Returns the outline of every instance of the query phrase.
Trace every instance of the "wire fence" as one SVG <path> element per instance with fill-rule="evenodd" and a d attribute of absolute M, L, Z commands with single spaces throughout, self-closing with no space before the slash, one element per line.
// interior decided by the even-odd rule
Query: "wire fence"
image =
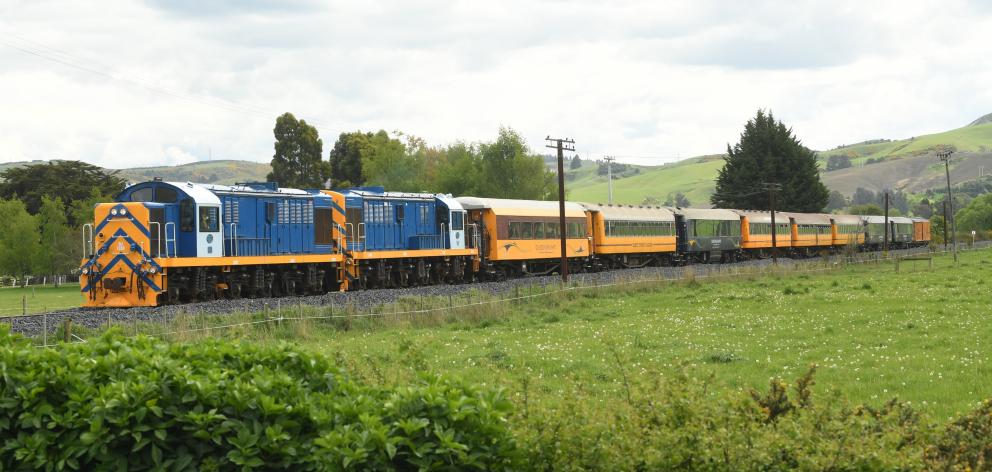
<path fill-rule="evenodd" d="M 68 284 L 79 284 L 79 274 L 61 274 L 59 275 L 33 275 L 18 277 L 6 275 L 0 275 L 0 288 L 11 288 L 36 286 L 58 286 Z"/>
<path fill-rule="evenodd" d="M 194 310 L 184 311 L 167 320 L 128 320 L 115 322 L 108 314 L 106 322 L 97 328 L 80 326 L 73 332 L 71 319 L 58 326 L 49 326 L 47 316 L 42 316 L 42 334 L 37 337 L 39 347 L 49 347 L 61 342 L 81 342 L 112 327 L 120 329 L 128 336 L 147 335 L 176 340 L 188 340 L 224 334 L 263 337 L 275 335 L 313 336 L 318 324 L 337 330 L 376 330 L 391 326 L 421 327 L 460 322 L 478 322 L 511 314 L 528 302 L 567 296 L 584 291 L 616 291 L 624 289 L 654 289 L 671 284 L 767 275 L 787 275 L 841 270 L 846 267 L 873 264 L 890 264 L 894 273 L 909 263 L 909 270 L 933 269 L 935 257 L 948 256 L 950 251 L 929 251 L 927 247 L 914 250 L 895 251 L 887 255 L 880 253 L 860 253 L 801 260 L 784 260 L 778 266 L 767 261 L 759 265 L 697 265 L 678 267 L 664 267 L 604 273 L 577 274 L 565 285 L 555 278 L 547 278 L 536 283 L 520 283 L 501 291 L 485 292 L 471 289 L 442 296 L 424 295 L 401 298 L 395 301 L 363 307 L 352 305 L 313 305 L 285 303 L 281 299 L 275 300 L 274 306 L 265 305 L 262 311 L 208 314 Z M 992 241 L 958 250 L 962 252 L 985 249 L 992 246 Z"/>

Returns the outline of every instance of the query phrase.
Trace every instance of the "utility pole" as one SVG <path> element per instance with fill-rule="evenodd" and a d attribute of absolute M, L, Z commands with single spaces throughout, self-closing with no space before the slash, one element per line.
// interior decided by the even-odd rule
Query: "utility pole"
<path fill-rule="evenodd" d="M 947 217 L 951 218 L 950 219 L 953 257 L 956 264 L 958 260 L 956 237 L 957 235 L 956 228 L 956 223 L 953 212 L 953 196 L 950 182 L 949 169 L 949 162 L 952 151 L 946 147 L 939 150 L 937 154 L 940 160 L 944 162 L 947 186 L 947 192 L 948 212 L 945 216 L 945 229 L 948 223 Z"/>
<path fill-rule="evenodd" d="M 781 184 L 770 182 L 764 182 L 763 186 L 769 193 L 769 199 L 771 219 L 772 251 L 773 264 L 777 265 L 777 236 L 776 213 L 776 199 L 777 193 L 781 188 Z"/>
<path fill-rule="evenodd" d="M 883 255 L 887 255 L 888 251 L 889 233 L 889 195 L 886 191 L 884 194 L 884 221 L 883 244 Z"/>
<path fill-rule="evenodd" d="M 556 143 L 553 145 L 546 145 L 546 147 L 557 149 L 559 212 L 559 226 L 561 253 L 561 275 L 563 284 L 567 283 L 568 279 L 567 241 L 567 237 L 565 213 L 565 201 L 563 152 L 566 150 L 574 152 L 574 140 L 567 138 L 552 138 L 548 136 L 545 141 Z"/>
<path fill-rule="evenodd" d="M 944 219 L 943 223 L 944 249 L 945 253 L 947 251 L 948 239 L 948 202 L 946 198 L 943 202 L 943 213 Z"/>
<path fill-rule="evenodd" d="M 606 161 L 608 170 L 608 187 L 609 191 L 608 198 L 608 203 L 612 205 L 613 199 L 612 176 L 612 162 L 615 161 L 615 157 L 609 156 L 605 156 L 603 161 Z"/>

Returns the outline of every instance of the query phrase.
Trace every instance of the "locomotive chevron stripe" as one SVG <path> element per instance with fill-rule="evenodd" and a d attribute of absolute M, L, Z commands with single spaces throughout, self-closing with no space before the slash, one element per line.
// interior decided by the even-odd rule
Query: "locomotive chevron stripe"
<path fill-rule="evenodd" d="M 120 262 L 122 261 L 131 269 L 133 274 L 137 274 L 151 289 L 157 292 L 162 290 L 157 285 L 143 274 L 139 266 L 134 264 L 125 254 L 119 254 L 114 257 L 104 270 L 101 271 L 95 279 L 98 280 L 102 279 L 106 274 Z M 88 292 L 90 289 L 96 282 L 94 281 L 81 289 L 82 292 Z"/>

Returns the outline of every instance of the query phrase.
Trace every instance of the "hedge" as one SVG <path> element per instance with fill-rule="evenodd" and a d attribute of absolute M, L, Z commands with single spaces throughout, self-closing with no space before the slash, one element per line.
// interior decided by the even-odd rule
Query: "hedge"
<path fill-rule="evenodd" d="M 501 390 L 481 390 L 444 377 L 423 375 L 411 385 L 389 389 L 362 385 L 325 358 L 286 344 L 264 345 L 215 341 L 173 345 L 150 337 L 124 337 L 116 330 L 85 343 L 40 349 L 0 328 L 0 458 L 0 469 L 97 470 L 187 470 L 274 469 L 310 470 L 375 469 L 496 470 L 517 468 L 519 454 L 505 422 L 511 407 Z"/>

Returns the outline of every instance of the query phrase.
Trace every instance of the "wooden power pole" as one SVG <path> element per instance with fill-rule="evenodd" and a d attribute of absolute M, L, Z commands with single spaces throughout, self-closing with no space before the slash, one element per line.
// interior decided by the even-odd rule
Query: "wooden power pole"
<path fill-rule="evenodd" d="M 548 145 L 545 147 L 557 149 L 558 185 L 559 209 L 559 227 L 561 251 L 561 268 L 560 272 L 563 284 L 568 282 L 567 238 L 567 230 L 565 214 L 565 201 L 563 151 L 574 151 L 574 140 L 567 138 L 552 138 L 548 136 L 545 141 L 556 143 L 553 145 Z"/>

